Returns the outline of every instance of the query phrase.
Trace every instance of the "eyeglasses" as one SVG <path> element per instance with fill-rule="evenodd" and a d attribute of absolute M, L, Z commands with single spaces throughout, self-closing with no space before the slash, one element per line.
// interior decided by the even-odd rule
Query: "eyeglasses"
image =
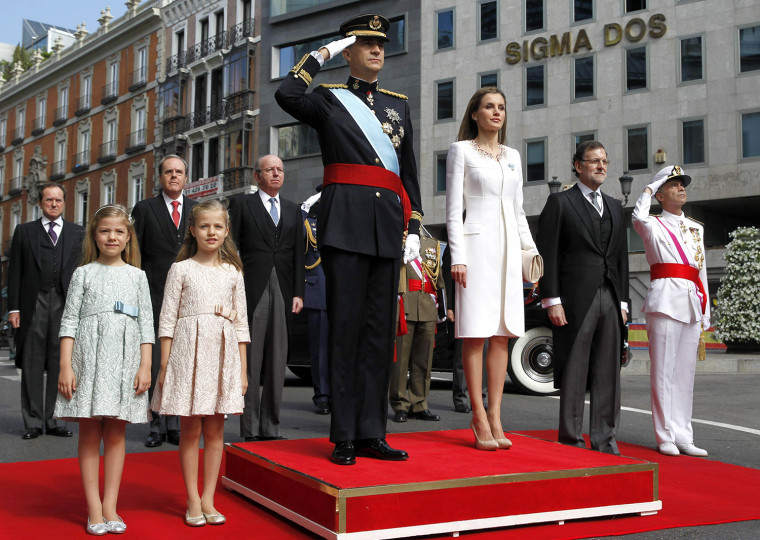
<path fill-rule="evenodd" d="M 268 167 L 270 168 L 261 169 L 257 169 L 257 172 L 261 173 L 262 172 L 268 173 L 271 174 L 275 172 L 276 171 L 280 174 L 284 174 L 284 169 L 280 167 Z"/>
<path fill-rule="evenodd" d="M 582 159 L 578 161 L 584 162 L 588 162 L 596 166 L 602 165 L 606 167 L 611 163 L 611 161 L 606 159 L 592 159 L 588 160 L 584 159 Z"/>

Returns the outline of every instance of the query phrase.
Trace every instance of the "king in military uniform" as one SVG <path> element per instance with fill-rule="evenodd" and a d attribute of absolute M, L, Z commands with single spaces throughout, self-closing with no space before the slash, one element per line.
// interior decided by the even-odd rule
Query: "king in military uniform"
<path fill-rule="evenodd" d="M 389 373 L 393 355 L 396 304 L 401 258 L 408 261 L 418 257 L 421 219 L 420 195 L 409 107 L 405 96 L 380 88 L 377 77 L 384 64 L 384 46 L 390 24 L 384 16 L 372 14 L 354 17 L 341 25 L 340 32 L 344 37 L 304 56 L 284 79 L 275 95 L 277 102 L 289 114 L 314 128 L 318 132 L 324 166 L 323 189 L 318 217 L 319 233 L 318 241 L 326 278 L 332 411 L 330 439 L 335 445 L 331 458 L 336 464 L 353 465 L 357 455 L 389 460 L 406 460 L 408 453 L 390 447 L 385 440 Z M 350 75 L 346 84 L 324 84 L 307 94 L 307 89 L 325 61 L 340 53 L 348 63 Z M 400 243 L 405 226 L 409 229 L 405 247 Z"/>

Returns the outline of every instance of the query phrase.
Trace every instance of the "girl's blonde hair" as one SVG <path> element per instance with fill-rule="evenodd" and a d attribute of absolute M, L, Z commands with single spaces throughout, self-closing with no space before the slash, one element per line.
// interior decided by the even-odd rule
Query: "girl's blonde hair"
<path fill-rule="evenodd" d="M 100 251 L 96 244 L 94 236 L 101 221 L 106 218 L 120 218 L 124 221 L 129 237 L 125 247 L 121 254 L 122 260 L 130 265 L 140 268 L 141 262 L 141 257 L 137 238 L 134 227 L 134 222 L 124 206 L 116 204 L 109 204 L 98 209 L 92 217 L 87 228 L 87 233 L 83 243 L 83 256 L 81 264 L 82 266 L 97 260 L 100 255 Z"/>
<path fill-rule="evenodd" d="M 216 200 L 210 200 L 199 203 L 192 208 L 184 241 L 175 261 L 179 262 L 193 257 L 198 252 L 198 247 L 197 240 L 191 231 L 191 227 L 195 227 L 201 213 L 208 212 L 221 212 L 224 217 L 228 231 L 228 233 L 223 243 L 218 250 L 219 256 L 222 262 L 227 263 L 235 267 L 238 271 L 242 272 L 243 266 L 232 237 L 229 215 L 226 207 Z"/>
<path fill-rule="evenodd" d="M 478 135 L 478 125 L 472 117 L 479 109 L 484 96 L 490 94 L 499 94 L 503 98 L 506 108 L 506 98 L 503 92 L 496 87 L 482 87 L 475 92 L 469 101 L 467 108 L 461 122 L 458 134 L 457 141 L 470 140 L 475 139 Z M 498 140 L 498 144 L 505 144 L 506 140 L 506 134 L 507 118 L 505 113 L 505 119 L 503 124 L 499 131 Z"/>

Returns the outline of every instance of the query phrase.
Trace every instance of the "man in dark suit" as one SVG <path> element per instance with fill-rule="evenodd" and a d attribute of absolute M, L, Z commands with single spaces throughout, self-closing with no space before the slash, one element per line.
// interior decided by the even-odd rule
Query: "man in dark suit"
<path fill-rule="evenodd" d="M 53 418 L 59 371 L 59 332 L 62 313 L 71 277 L 81 258 L 84 228 L 62 219 L 66 195 L 63 186 L 50 182 L 39 191 L 38 202 L 43 214 L 42 218 L 16 226 L 12 241 L 8 272 L 8 291 L 9 323 L 17 329 L 15 365 L 22 369 L 21 384 L 21 406 L 25 429 L 22 439 L 33 439 L 42 434 L 43 425 L 48 435 L 69 437 L 73 434 L 66 426 Z M 43 377 L 47 371 L 47 385 Z"/>
<path fill-rule="evenodd" d="M 240 434 L 246 441 L 279 439 L 280 410 L 288 350 L 288 333 L 293 314 L 299 313 L 303 306 L 304 286 L 304 259 L 303 228 L 300 209 L 297 204 L 278 196 L 284 180 L 283 163 L 276 155 L 266 155 L 258 159 L 255 175 L 259 188 L 258 193 L 234 196 L 229 204 L 231 230 L 243 263 L 248 315 L 251 327 L 251 344 L 249 348 L 248 375 L 249 385 L 245 397 L 245 407 L 240 420 Z M 259 389 L 262 372 L 265 377 L 261 394 Z"/>
<path fill-rule="evenodd" d="M 158 327 L 167 274 L 184 240 L 187 224 L 192 208 L 197 202 L 183 195 L 183 190 L 187 181 L 187 163 L 178 155 L 167 155 L 161 161 L 158 168 L 160 177 L 161 191 L 156 197 L 139 201 L 131 210 L 142 259 L 142 267 L 148 278 L 153 310 L 154 329 L 158 336 Z M 180 433 L 179 417 L 175 416 L 162 417 L 153 411 L 149 434 L 145 442 L 145 447 L 158 447 L 164 439 L 175 445 L 179 445 Z M 151 400 L 160 368 L 161 347 L 154 345 L 152 355 L 151 383 L 149 394 Z"/>
<path fill-rule="evenodd" d="M 550 195 L 539 219 L 537 246 L 545 262 L 545 273 L 539 283 L 543 307 L 547 308 L 553 327 L 555 359 L 555 387 L 560 388 L 559 442 L 585 448 L 582 430 L 586 384 L 590 382 L 590 439 L 592 449 L 613 454 L 619 454 L 615 438 L 619 423 L 622 332 L 627 318 L 628 270 L 626 232 L 620 201 L 600 192 L 600 188 L 605 180 L 609 162 L 603 145 L 596 141 L 587 141 L 579 145 L 572 160 L 574 173 L 578 178 L 576 185 L 565 191 Z"/>
<path fill-rule="evenodd" d="M 275 95 L 278 103 L 286 112 L 317 130 L 324 167 L 323 188 L 318 218 L 320 251 L 327 281 L 327 300 L 332 410 L 330 440 L 336 444 L 330 460 L 341 465 L 355 464 L 357 454 L 384 460 L 406 460 L 407 452 L 389 447 L 385 439 L 387 418 L 386 399 L 393 353 L 398 285 L 402 252 L 407 262 L 419 256 L 419 233 L 422 216 L 410 111 L 406 96 L 380 88 L 377 77 L 384 64 L 384 48 L 390 24 L 386 17 L 370 14 L 355 17 L 341 25 L 340 32 L 346 37 L 305 55 L 283 80 Z M 306 90 L 325 61 L 341 53 L 349 65 L 350 75 L 346 84 L 321 85 L 308 95 Z M 402 248 L 403 230 L 408 223 L 408 238 Z"/>

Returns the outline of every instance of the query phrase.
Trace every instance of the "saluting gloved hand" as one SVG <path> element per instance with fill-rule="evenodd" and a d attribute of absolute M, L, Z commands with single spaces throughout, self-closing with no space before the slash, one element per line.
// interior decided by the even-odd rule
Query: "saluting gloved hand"
<path fill-rule="evenodd" d="M 645 186 L 651 190 L 651 194 L 654 195 L 659 189 L 668 179 L 667 177 L 663 177 L 663 178 L 657 181 L 651 183 L 647 186 Z"/>
<path fill-rule="evenodd" d="M 324 60 L 328 60 L 332 58 L 336 55 L 340 53 L 347 47 L 353 44 L 356 40 L 356 36 L 349 36 L 349 37 L 334 41 L 327 44 L 320 48 L 320 52 L 324 48 L 328 53 L 328 57 Z"/>
<path fill-rule="evenodd" d="M 420 242 L 419 235 L 415 234 L 409 234 L 407 237 L 405 242 L 403 260 L 404 264 L 408 263 L 413 260 L 420 256 Z"/>

